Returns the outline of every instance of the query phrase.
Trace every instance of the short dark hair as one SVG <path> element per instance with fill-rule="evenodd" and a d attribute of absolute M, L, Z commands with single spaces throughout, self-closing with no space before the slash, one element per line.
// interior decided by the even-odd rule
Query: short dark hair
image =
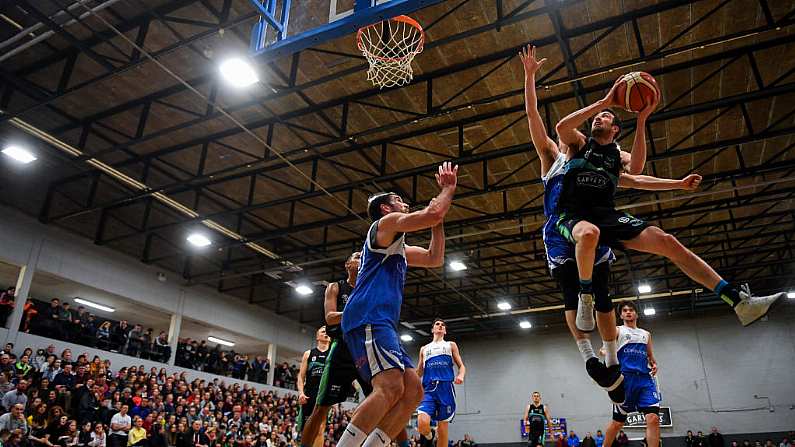
<path fill-rule="evenodd" d="M 441 318 L 435 318 L 432 324 L 433 327 L 436 323 L 437 322 L 442 322 L 445 327 L 446 327 L 446 322 Z"/>
<path fill-rule="evenodd" d="M 607 111 L 606 112 L 610 113 L 613 117 L 613 120 L 612 125 L 616 126 L 619 128 L 618 132 L 615 136 L 615 140 L 616 138 L 617 140 L 620 135 L 623 128 L 621 119 L 617 113 L 612 109 L 611 108 L 607 108 L 603 110 L 599 113 Z"/>
<path fill-rule="evenodd" d="M 398 195 L 393 192 L 383 192 L 372 195 L 368 200 L 368 215 L 373 222 L 381 218 L 382 216 L 380 207 L 384 204 L 389 204 L 391 196 Z"/>
<path fill-rule="evenodd" d="M 617 308 L 618 313 L 620 314 L 624 307 L 628 307 L 635 311 L 637 314 L 638 310 L 637 307 L 634 301 L 628 300 L 623 300 L 618 303 Z"/>

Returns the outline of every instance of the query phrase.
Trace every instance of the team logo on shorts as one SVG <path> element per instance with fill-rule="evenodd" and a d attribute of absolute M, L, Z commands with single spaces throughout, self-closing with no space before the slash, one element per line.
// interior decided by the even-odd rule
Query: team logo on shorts
<path fill-rule="evenodd" d="M 618 219 L 618 221 L 621 223 L 625 223 L 623 224 L 629 223 L 630 220 L 631 219 L 625 216 L 623 216 Z"/>

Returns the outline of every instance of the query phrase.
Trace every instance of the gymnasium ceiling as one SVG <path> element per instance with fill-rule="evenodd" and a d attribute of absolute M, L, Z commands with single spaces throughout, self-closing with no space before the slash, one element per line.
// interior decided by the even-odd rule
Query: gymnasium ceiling
<path fill-rule="evenodd" d="M 650 120 L 647 174 L 678 178 L 695 171 L 705 177 L 698 193 L 621 192 L 619 205 L 673 233 L 726 276 L 747 282 L 758 292 L 793 286 L 795 187 L 795 10 L 790 2 L 763 0 L 684 1 L 518 0 L 449 0 L 411 14 L 426 28 L 428 44 L 414 62 L 415 78 L 408 87 L 380 91 L 366 81 L 366 66 L 351 35 L 257 66 L 262 83 L 242 91 L 224 85 L 217 74 L 218 63 L 232 54 L 245 54 L 255 13 L 247 0 L 120 0 L 72 24 L 62 26 L 65 15 L 47 19 L 71 4 L 66 0 L 21 0 L 3 3 L 0 42 L 19 32 L 10 22 L 26 27 L 42 22 L 33 34 L 55 31 L 52 36 L 10 56 L 5 54 L 33 36 L 0 48 L 0 109 L 0 143 L 26 141 L 41 159 L 22 168 L 2 160 L 0 200 L 46 222 L 159 267 L 190 284 L 204 284 L 309 325 L 321 322 L 322 282 L 342 277 L 344 257 L 361 246 L 367 195 L 380 190 L 398 191 L 419 207 L 437 193 L 433 173 L 440 162 L 450 159 L 462 166 L 456 200 L 446 220 L 448 258 L 465 261 L 468 271 L 411 269 L 406 284 L 403 320 L 420 328 L 436 315 L 451 319 L 451 331 L 461 334 L 509 331 L 525 317 L 537 326 L 558 323 L 559 311 L 527 312 L 561 304 L 560 292 L 547 272 L 539 229 L 543 220 L 539 163 L 529 139 L 523 105 L 523 74 L 516 53 L 523 44 L 533 41 L 548 60 L 540 74 L 539 102 L 548 128 L 580 105 L 597 100 L 621 73 L 640 69 L 656 76 L 664 101 Z M 716 304 L 709 293 L 694 293 L 694 284 L 662 258 L 635 253 L 620 255 L 611 275 L 615 296 L 633 296 L 639 283 L 651 284 L 658 310 L 691 311 Z M 15 129 L 7 120 L 17 117 L 152 188 L 147 194 L 132 190 L 85 163 Z M 184 240 L 207 217 L 275 254 L 270 257 L 212 231 L 213 246 L 197 251 Z M 308 28 L 325 20 L 329 0 L 303 1 L 291 14 L 292 25 Z M 190 219 L 152 198 L 151 192 L 161 193 L 200 213 Z M 108 28 L 109 22 L 189 85 L 181 83 Z M 299 298 L 288 282 L 314 281 L 315 294 Z M 629 147 L 634 133 L 634 116 L 627 114 L 623 143 Z M 216 102 L 253 133 L 248 133 L 198 95 Z M 500 314 L 495 304 L 503 299 L 512 303 L 515 315 Z M 423 244 L 429 234 L 412 235 L 409 243 Z M 78 17 L 87 11 L 78 5 L 68 12 Z"/>

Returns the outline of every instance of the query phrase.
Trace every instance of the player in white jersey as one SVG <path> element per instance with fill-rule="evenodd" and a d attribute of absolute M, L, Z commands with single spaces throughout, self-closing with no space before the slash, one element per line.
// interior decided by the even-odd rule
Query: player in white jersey
<path fill-rule="evenodd" d="M 417 373 L 422 378 L 424 393 L 423 399 L 418 409 L 418 430 L 421 435 L 420 446 L 432 446 L 431 421 L 436 422 L 437 426 L 436 447 L 448 447 L 448 424 L 454 418 L 456 406 L 454 385 L 462 384 L 466 373 L 466 368 L 461 358 L 457 343 L 444 340 L 446 333 L 446 325 L 444 321 L 437 318 L 432 325 L 433 341 L 421 348 Z M 458 375 L 455 374 L 454 365 L 458 368 Z"/>
<path fill-rule="evenodd" d="M 618 306 L 623 325 L 617 327 L 618 331 L 618 356 L 624 378 L 625 400 L 621 405 L 613 404 L 613 418 L 607 428 L 603 446 L 610 447 L 626 421 L 628 413 L 637 411 L 644 414 L 646 425 L 646 437 L 647 447 L 658 447 L 660 439 L 659 405 L 661 398 L 653 376 L 657 374 L 657 363 L 653 354 L 651 333 L 637 326 L 637 309 L 633 301 L 622 301 Z"/>

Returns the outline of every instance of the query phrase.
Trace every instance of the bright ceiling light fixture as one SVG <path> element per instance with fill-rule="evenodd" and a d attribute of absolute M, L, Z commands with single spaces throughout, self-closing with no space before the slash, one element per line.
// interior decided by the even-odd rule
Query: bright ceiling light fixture
<path fill-rule="evenodd" d="M 520 320 L 519 326 L 520 328 L 525 329 L 529 329 L 533 326 L 532 325 L 529 321 L 525 320 L 521 321 Z"/>
<path fill-rule="evenodd" d="M 510 303 L 503 301 L 504 302 L 499 302 L 497 305 L 498 309 L 505 311 L 510 310 L 512 307 Z"/>
<path fill-rule="evenodd" d="M 651 286 L 647 284 L 642 284 L 638 286 L 638 292 L 642 294 L 649 293 L 652 291 Z"/>
<path fill-rule="evenodd" d="M 28 150 L 16 145 L 9 145 L 2 150 L 3 154 L 22 164 L 27 164 L 37 160 L 36 156 Z"/>
<path fill-rule="evenodd" d="M 400 337 L 402 341 L 406 342 L 410 342 L 414 340 L 413 336 L 412 336 L 409 334 L 404 334 Z"/>
<path fill-rule="evenodd" d="M 211 240 L 203 234 L 199 233 L 192 233 L 187 237 L 187 241 L 193 245 L 197 247 L 204 247 L 208 246 L 212 244 Z"/>
<path fill-rule="evenodd" d="M 456 271 L 462 271 L 467 269 L 467 266 L 462 261 L 454 260 L 449 263 L 449 266 L 451 270 Z"/>
<path fill-rule="evenodd" d="M 230 85 L 240 88 L 249 86 L 259 81 L 259 79 L 255 70 L 249 62 L 240 58 L 232 58 L 226 60 L 220 64 L 219 68 L 222 76 Z"/>
<path fill-rule="evenodd" d="M 115 308 L 96 303 L 82 298 L 75 298 L 74 301 L 83 305 L 100 310 L 107 312 L 115 312 Z"/>
<path fill-rule="evenodd" d="M 231 347 L 235 345 L 235 343 L 233 342 L 218 338 L 213 336 L 210 336 L 206 339 L 210 342 L 216 343 L 225 346 Z"/>
<path fill-rule="evenodd" d="M 313 289 L 309 286 L 305 284 L 300 284 L 295 287 L 295 290 L 298 294 L 303 295 L 309 295 L 313 293 Z"/>
<path fill-rule="evenodd" d="M 787 298 L 791 299 L 795 299 L 795 291 L 791 291 L 787 293 Z"/>
<path fill-rule="evenodd" d="M 646 307 L 643 312 L 645 316 L 652 316 L 656 314 L 656 311 L 654 307 Z"/>

